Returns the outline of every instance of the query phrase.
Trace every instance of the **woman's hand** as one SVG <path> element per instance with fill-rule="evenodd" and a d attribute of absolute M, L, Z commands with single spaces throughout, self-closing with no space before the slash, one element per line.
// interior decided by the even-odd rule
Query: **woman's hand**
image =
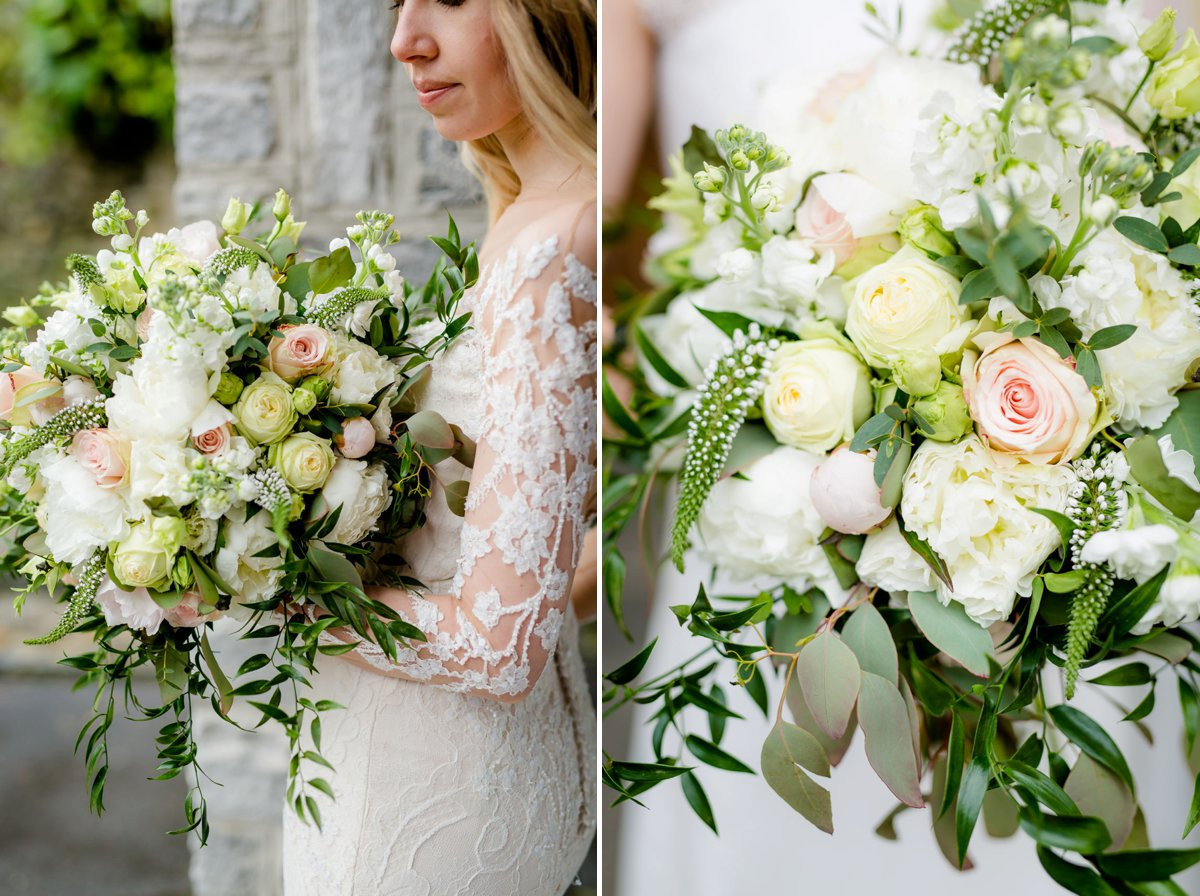
<path fill-rule="evenodd" d="M 578 564 L 572 584 L 570 599 L 578 620 L 584 622 L 594 619 L 597 613 L 598 561 L 597 529 L 593 527 L 585 535 Z"/>

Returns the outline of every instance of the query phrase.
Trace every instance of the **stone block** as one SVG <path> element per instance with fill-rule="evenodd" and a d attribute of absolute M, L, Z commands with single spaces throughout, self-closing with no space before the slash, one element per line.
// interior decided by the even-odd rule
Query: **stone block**
<path fill-rule="evenodd" d="M 242 30 L 257 26 L 262 14 L 263 0 L 174 0 L 172 11 L 176 27 L 199 32 L 208 31 L 227 31 Z"/>
<path fill-rule="evenodd" d="M 441 137 L 431 123 L 427 122 L 422 128 L 420 146 L 420 177 L 418 187 L 422 204 L 428 207 L 474 203 L 482 200 L 483 194 L 479 183 L 464 166 L 458 145 Z"/>
<path fill-rule="evenodd" d="M 239 81 L 196 81 L 180 83 L 177 91 L 176 126 L 176 158 L 181 169 L 197 166 L 229 165 L 261 162 L 269 157 L 276 143 L 276 116 L 272 105 L 270 85 L 265 78 Z"/>

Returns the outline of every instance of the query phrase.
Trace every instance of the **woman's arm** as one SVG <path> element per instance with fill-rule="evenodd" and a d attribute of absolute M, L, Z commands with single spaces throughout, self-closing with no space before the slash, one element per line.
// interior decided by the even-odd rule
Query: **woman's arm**
<path fill-rule="evenodd" d="M 606 211 L 620 207 L 629 194 L 641 155 L 652 111 L 655 88 L 654 71 L 655 48 L 653 38 L 644 23 L 636 0 L 606 0 L 601 5 L 602 24 L 604 29 L 603 54 L 603 202 Z"/>
<path fill-rule="evenodd" d="M 511 702 L 529 695 L 555 648 L 584 536 L 595 475 L 596 286 L 594 274 L 553 237 L 521 250 L 515 272 L 494 267 L 481 291 L 478 327 L 487 348 L 484 369 L 484 414 L 461 537 L 459 566 L 451 594 L 423 596 L 403 589 L 373 589 L 371 593 L 425 633 L 428 640 L 402 649 L 395 664 L 374 645 L 364 643 L 344 658 L 379 673 Z M 594 253 L 594 223 L 584 222 L 572 242 L 581 257 Z M 347 640 L 353 636 L 343 630 L 338 636 Z"/>

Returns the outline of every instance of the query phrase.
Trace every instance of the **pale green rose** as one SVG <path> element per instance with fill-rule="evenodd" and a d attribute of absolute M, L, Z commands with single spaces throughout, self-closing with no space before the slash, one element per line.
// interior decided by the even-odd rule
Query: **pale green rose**
<path fill-rule="evenodd" d="M 824 336 L 784 344 L 776 351 L 771 361 L 762 400 L 763 418 L 774 437 L 783 444 L 817 453 L 823 453 L 852 438 L 858 427 L 870 416 L 873 402 L 870 371 L 845 340 Z"/>
<path fill-rule="evenodd" d="M 974 427 L 961 386 L 943 380 L 933 393 L 914 402 L 913 409 L 929 427 L 921 426 L 920 432 L 933 440 L 945 442 L 956 441 L 972 431 Z"/>
<path fill-rule="evenodd" d="M 1180 50 L 1164 59 L 1153 72 L 1147 94 L 1148 103 L 1163 117 L 1172 120 L 1186 118 L 1200 113 L 1200 45 L 1194 31 L 1190 29 Z"/>
<path fill-rule="evenodd" d="M 94 287 L 90 291 L 91 297 L 100 305 L 119 313 L 130 314 L 137 310 L 145 300 L 145 294 L 141 286 L 137 282 L 132 264 L 119 258 L 110 265 L 103 285 Z"/>
<path fill-rule="evenodd" d="M 324 485 L 336 461 L 329 441 L 310 433 L 298 433 L 271 447 L 269 454 L 269 462 L 278 469 L 290 487 L 299 492 L 310 492 Z"/>
<path fill-rule="evenodd" d="M 848 304 L 846 332 L 867 362 L 876 368 L 892 369 L 904 358 L 910 370 L 932 370 L 933 360 L 959 352 L 972 328 L 968 309 L 960 305 L 961 283 L 947 271 L 911 246 L 905 246 L 889 260 L 870 269 L 851 284 L 853 293 Z M 935 380 L 928 387 L 930 391 L 937 385 Z"/>
<path fill-rule="evenodd" d="M 1169 8 L 1162 11 L 1153 23 L 1139 38 L 1138 46 L 1150 61 L 1156 62 L 1162 60 L 1170 51 L 1176 40 L 1175 24 L 1176 20 L 1176 13 L 1174 9 Z"/>
<path fill-rule="evenodd" d="M 150 520 L 133 524 L 126 539 L 118 544 L 112 554 L 112 565 L 114 576 L 122 586 L 128 589 L 139 587 L 158 588 L 167 584 L 171 575 L 177 553 L 187 534 L 187 527 L 182 519 L 175 517 L 154 517 Z"/>
<path fill-rule="evenodd" d="M 1181 193 L 1181 198 L 1162 204 L 1163 212 L 1173 218 L 1185 228 L 1189 227 L 1200 218 L 1200 163 L 1193 163 L 1184 173 L 1171 181 L 1169 191 Z"/>
<path fill-rule="evenodd" d="M 224 371 L 221 375 L 218 385 L 213 395 L 214 400 L 224 405 L 231 405 L 238 400 L 244 388 L 244 383 L 238 376 L 228 371 Z"/>
<path fill-rule="evenodd" d="M 926 254 L 940 257 L 954 254 L 956 250 L 947 233 L 942 229 L 940 218 L 936 209 L 927 205 L 918 205 L 905 215 L 900 224 L 899 233 L 903 240 Z"/>
<path fill-rule="evenodd" d="M 244 389 L 239 399 L 232 409 L 239 429 L 249 438 L 259 444 L 270 444 L 280 441 L 290 433 L 297 420 L 297 413 L 292 403 L 291 388 L 280 378 L 271 372 L 264 372 L 260 377 Z"/>

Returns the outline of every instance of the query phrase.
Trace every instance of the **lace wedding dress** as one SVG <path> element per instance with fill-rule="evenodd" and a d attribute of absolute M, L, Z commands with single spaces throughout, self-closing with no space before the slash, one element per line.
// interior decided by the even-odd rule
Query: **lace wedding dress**
<path fill-rule="evenodd" d="M 595 371 L 596 285 L 594 273 L 544 235 L 517 241 L 506 257 L 485 269 L 463 306 L 474 313 L 473 328 L 436 361 L 421 400 L 478 442 L 473 472 L 448 459 L 437 470 L 443 483 L 471 478 L 465 520 L 449 512 L 439 493 L 430 500 L 428 523 L 399 546 L 413 573 L 437 597 L 415 598 L 404 616 L 427 632 L 429 644 L 403 651 L 395 667 L 371 644 L 356 651 L 372 668 L 322 656 L 313 699 L 334 699 L 347 708 L 324 713 L 323 753 L 335 766 L 336 803 L 322 800 L 323 833 L 285 812 L 285 893 L 296 896 L 562 896 L 582 864 L 595 828 L 595 718 L 577 642 L 578 626 L 566 597 L 586 525 L 585 507 L 595 478 Z"/>
<path fill-rule="evenodd" d="M 818 832 L 773 793 L 761 779 L 696 765 L 721 832 L 718 838 L 691 812 L 678 786 L 669 782 L 639 797 L 648 808 L 625 802 L 618 811 L 615 875 L 606 875 L 606 896 L 720 896 L 732 891 L 958 896 L 966 886 L 973 896 L 1061 892 L 1042 870 L 1029 837 L 993 838 L 980 825 L 969 851 L 977 870 L 964 875 L 950 867 L 935 845 L 929 811 L 906 811 L 896 821 L 897 841 L 883 840 L 873 830 L 897 802 L 869 767 L 859 734 L 830 780 L 836 836 Z M 773 77 L 819 83 L 836 72 L 856 69 L 885 46 L 866 31 L 862 2 L 835 4 L 806 0 L 640 0 L 644 20 L 657 39 L 656 132 L 664 159 L 682 145 L 694 123 L 709 130 L 739 122 L 770 133 L 771 123 L 757 115 L 764 87 Z M 1085 695 L 1080 706 L 1110 728 L 1121 744 L 1137 778 L 1153 844 L 1163 847 L 1175 846 L 1187 815 L 1193 777 L 1183 762 L 1178 702 L 1164 698 L 1147 722 L 1158 735 L 1158 749 L 1151 750 L 1130 725 L 1115 725 L 1122 713 Z M 669 611 L 669 605 L 693 600 L 700 581 L 707 581 L 712 571 L 691 556 L 683 576 L 664 563 L 656 579 L 644 643 L 659 638 L 644 679 L 652 678 L 695 654 L 699 646 Z M 746 718 L 729 722 L 721 747 L 755 767 L 770 724 L 740 687 L 724 687 L 732 708 Z M 639 707 L 633 712 L 631 744 L 605 743 L 614 756 L 652 762 L 646 712 Z M 918 27 L 936 4 L 931 0 L 904 0 L 905 22 Z M 1200 871 L 1177 877 L 1189 892 L 1200 892 Z M 897 0 L 876 2 L 883 19 L 894 22 Z M 772 686 L 772 706 L 778 698 L 778 685 Z"/>

